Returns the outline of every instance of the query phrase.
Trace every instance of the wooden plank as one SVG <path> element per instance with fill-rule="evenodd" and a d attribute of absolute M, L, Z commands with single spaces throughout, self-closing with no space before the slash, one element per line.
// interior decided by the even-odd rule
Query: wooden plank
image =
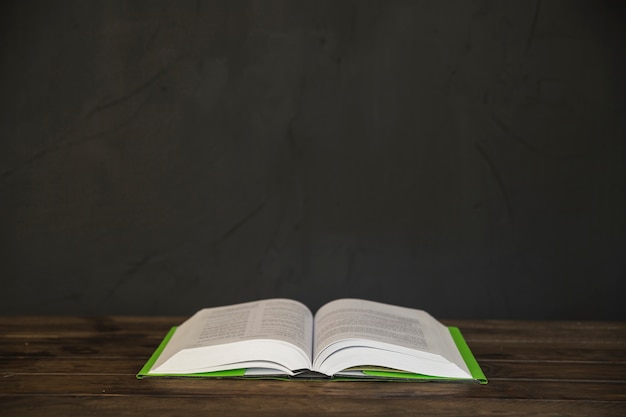
<path fill-rule="evenodd" d="M 469 344 L 488 343 L 495 345 L 520 344 L 544 344 L 549 345 L 558 344 L 574 346 L 586 346 L 591 345 L 621 347 L 626 347 L 626 322 L 538 322 L 516 321 L 468 321 L 459 320 L 455 321 L 444 321 L 449 325 L 459 326 Z M 5 340 L 15 339 L 25 341 L 42 338 L 55 339 L 113 336 L 130 336 L 156 338 L 162 337 L 170 327 L 183 321 L 184 317 L 111 317 L 0 317 L 0 339 Z"/>
<path fill-rule="evenodd" d="M 45 336 L 50 338 L 59 337 L 86 337 L 92 335 L 112 335 L 139 334 L 156 336 L 162 335 L 172 327 L 181 323 L 186 319 L 182 317 L 158 317 L 124 316 L 80 317 L 32 316 L 20 316 L 12 317 L 2 316 L 0 320 L 0 337 L 5 338 L 19 337 L 17 338 L 40 337 Z"/>
<path fill-rule="evenodd" d="M 134 397 L 89 397 L 77 399 L 66 397 L 36 397 L 0 397 L 0 408 L 4 415 L 16 417 L 37 415 L 43 413 L 54 416 L 81 417 L 92 415 L 104 417 L 119 417 L 145 415 L 156 415 L 163 417 L 186 415 L 247 415 L 280 417 L 329 415 L 356 416 L 430 416 L 434 417 L 449 416 L 531 416 L 554 417 L 566 415 L 571 416 L 592 416 L 621 417 L 626 414 L 626 402 L 582 401 L 520 400 L 497 399 L 421 398 L 417 399 L 397 398 L 382 400 L 375 398 L 344 399 L 334 398 L 293 398 L 286 401 L 284 397 L 266 397 L 212 398 L 210 402 L 202 398 L 150 396 L 138 398 Z"/>
<path fill-rule="evenodd" d="M 180 317 L 3 317 L 0 323 L 0 415 L 32 415 L 45 408 L 46 413 L 66 415 L 134 415 L 148 413 L 163 416 L 198 413 L 253 412 L 258 415 L 294 415 L 318 415 L 332 412 L 347 415 L 452 415 L 626 415 L 626 323 L 604 322 L 549 322 L 470 320 L 447 322 L 460 328 L 490 380 L 489 385 L 421 383 L 262 381 L 164 379 L 135 380 L 134 375 L 156 347 L 168 329 L 184 320 Z"/>
<path fill-rule="evenodd" d="M 626 322 L 568 321 L 524 321 L 502 320 L 442 320 L 445 324 L 459 327 L 467 339 L 476 341 L 489 340 L 504 343 L 551 343 L 555 341 L 566 342 L 593 343 L 599 340 L 604 343 L 626 345 Z M 89 317 L 22 316 L 2 316 L 0 320 L 0 337 L 27 337 L 31 335 L 44 335 L 61 337 L 82 336 L 93 334 L 138 334 L 157 336 L 163 334 L 172 326 L 182 323 L 187 317 L 168 317 L 117 316 Z"/>
<path fill-rule="evenodd" d="M 457 320 L 455 321 L 444 321 L 445 324 L 458 326 L 468 342 L 488 341 L 492 343 L 512 344 L 539 343 L 550 344 L 555 343 L 588 344 L 610 344 L 622 346 L 626 346 L 626 322 L 568 321 L 520 321 L 498 320 Z"/>
<path fill-rule="evenodd" d="M 94 357 L 133 357 L 146 359 L 151 355 L 162 339 L 164 333 L 157 336 L 141 335 L 123 335 L 119 336 L 103 335 L 96 335 L 85 337 L 48 338 L 44 336 L 25 339 L 0 337 L 0 357 L 73 357 L 77 356 Z M 618 363 L 626 363 L 626 348 L 608 344 L 598 344 L 586 347 L 574 346 L 570 343 L 529 343 L 519 344 L 511 343 L 505 344 L 488 341 L 470 342 L 470 347 L 478 361 L 492 360 L 525 361 L 531 360 L 542 361 L 569 360 L 573 359 L 581 361 L 598 361 Z"/>
<path fill-rule="evenodd" d="M 53 374 L 76 375 L 80 374 L 99 375 L 135 375 L 141 368 L 146 361 L 138 358 L 124 358 L 112 357 L 108 358 L 98 357 L 91 358 L 81 357 L 66 357 L 40 358 L 22 357 L 20 358 L 0 358 L 0 376 L 7 377 L 11 375 L 27 375 L 32 374 L 36 375 Z"/>
<path fill-rule="evenodd" d="M 61 318 L 19 317 L 9 321 L 5 316 L 0 324 L 0 356 L 57 356 L 72 355 L 129 356 L 148 357 L 156 347 L 171 325 L 177 322 L 182 318 L 152 318 L 130 317 L 95 318 Z M 626 326 L 621 323 L 589 323 L 547 322 L 535 329 L 526 322 L 509 323 L 495 322 L 486 327 L 482 322 L 466 321 L 454 323 L 466 326 L 462 331 L 477 359 L 536 360 L 557 360 L 564 357 L 575 358 L 585 361 L 602 360 L 618 362 L 626 362 Z M 521 325 L 523 329 L 512 329 L 516 323 Z M 586 329 L 580 334 L 580 328 L 583 324 Z M 565 331 L 559 328 L 560 324 L 569 330 Z"/>
<path fill-rule="evenodd" d="M 38 316 L 0 316 L 0 327 L 9 330 L 21 331 L 26 328 L 34 329 L 63 330 L 69 329 L 90 331 L 95 329 L 101 331 L 111 331 L 127 329 L 134 330 L 167 329 L 172 326 L 177 325 L 188 318 L 184 316 Z"/>
<path fill-rule="evenodd" d="M 136 380 L 133 375 L 8 375 L 0 379 L 0 396 L 56 396 L 60 395 L 79 396 L 119 395 L 134 396 L 152 395 L 218 398 L 238 398 L 244 396 L 283 397 L 285 401 L 295 397 L 318 398 L 375 398 L 430 397 L 528 399 L 626 401 L 626 384 L 622 382 L 544 380 L 492 379 L 488 385 L 443 383 L 350 382 L 314 381 L 268 381 L 161 379 Z"/>
<path fill-rule="evenodd" d="M 142 329 L 157 327 L 164 329 L 179 324 L 189 316 L 0 316 L 0 328 L 14 328 L 18 329 L 26 327 L 37 328 L 35 327 L 47 328 L 58 326 L 62 328 L 72 327 L 78 330 L 83 329 L 92 329 L 96 326 L 101 329 L 120 327 Z M 626 322 L 612 321 L 552 321 L 530 320 L 495 320 L 481 319 L 477 320 L 457 319 L 441 319 L 444 324 L 457 326 L 463 329 L 472 330 L 491 330 L 501 332 L 511 331 L 518 332 L 535 331 L 539 328 L 549 328 L 567 331 L 585 329 L 604 329 L 612 332 L 626 329 Z"/>
<path fill-rule="evenodd" d="M 131 375 L 13 375 L 0 379 L 0 397 L 24 395 L 54 396 L 61 395 L 84 396 L 116 395 L 139 396 L 152 395 L 217 398 L 236 398 L 244 396 L 270 397 L 343 398 L 376 397 L 380 398 L 393 397 L 411 397 L 429 395 L 454 395 L 468 397 L 468 391 L 474 391 L 478 396 L 484 386 L 472 384 L 402 383 L 313 381 L 241 380 L 148 379 L 137 380 Z"/>
<path fill-rule="evenodd" d="M 66 356 L 105 357 L 139 357 L 147 359 L 154 351 L 166 333 L 156 336 L 140 335 L 107 335 L 97 334 L 84 337 L 51 337 L 44 336 L 25 339 L 13 338 L 0 338 L 0 357 L 61 357 Z"/>
<path fill-rule="evenodd" d="M 479 363 L 488 378 L 512 378 L 535 379 L 605 381 L 626 381 L 626 363 L 567 361 L 514 361 L 486 360 Z M 36 358 L 28 357 L 0 358 L 0 375 L 27 374 L 90 374 L 94 375 L 103 374 L 135 375 L 145 362 L 145 358 L 91 357 L 69 356 L 67 357 L 52 357 Z"/>
<path fill-rule="evenodd" d="M 503 378 L 536 379 L 573 380 L 598 381 L 621 381 L 626 382 L 626 363 L 621 363 L 594 361 L 569 361 L 565 360 L 553 361 L 537 361 L 533 360 L 525 361 L 506 361 L 484 360 L 479 363 L 483 371 L 490 379 Z"/>
<path fill-rule="evenodd" d="M 482 331 L 486 330 L 495 331 L 499 333 L 511 332 L 516 333 L 525 333 L 529 331 L 533 333 L 539 330 L 544 329 L 557 330 L 565 333 L 578 332 L 582 330 L 615 332 L 626 329 L 626 322 L 614 321 L 599 321 L 583 320 L 579 321 L 571 320 L 511 320 L 489 319 L 442 319 L 443 324 L 457 326 L 463 329 L 474 331 Z"/>
<path fill-rule="evenodd" d="M 583 347 L 569 343 L 554 343 L 550 344 L 540 343 L 526 343 L 515 344 L 513 343 L 503 344 L 495 342 L 481 342 L 473 341 L 468 343 L 477 360 L 539 361 L 552 361 L 567 360 L 590 361 L 600 361 L 618 363 L 626 363 L 626 347 L 604 344 L 589 346 L 588 344 Z"/>

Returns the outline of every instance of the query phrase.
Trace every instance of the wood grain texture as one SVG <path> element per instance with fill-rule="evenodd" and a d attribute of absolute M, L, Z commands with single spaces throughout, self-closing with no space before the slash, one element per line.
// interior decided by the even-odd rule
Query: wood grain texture
<path fill-rule="evenodd" d="M 77 416 L 81 415 L 114 416 L 159 414 L 165 416 L 196 413 L 218 415 L 228 413 L 254 413 L 258 415 L 304 415 L 337 414 L 366 416 L 371 415 L 503 415 L 595 415 L 618 416 L 626 414 L 626 322 L 553 322 L 474 320 L 443 320 L 446 324 L 459 326 L 490 382 L 486 385 L 437 383 L 335 382 L 156 379 L 136 380 L 135 375 L 171 326 L 182 322 L 182 317 L 0 317 L 0 416 L 34 415 L 44 410 L 55 415 Z"/>

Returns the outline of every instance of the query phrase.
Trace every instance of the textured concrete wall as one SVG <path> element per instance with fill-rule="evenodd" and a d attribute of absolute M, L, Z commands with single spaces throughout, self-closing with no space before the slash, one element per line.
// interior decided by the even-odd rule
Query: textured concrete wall
<path fill-rule="evenodd" d="M 0 142 L 0 313 L 41 313 L 191 313 L 200 307 L 277 296 L 298 298 L 314 308 L 335 297 L 353 296 L 424 308 L 441 317 L 626 318 L 622 291 L 626 277 L 625 72 L 622 3 L 551 1 L 320 2 L 44 1 L 3 3 Z"/>

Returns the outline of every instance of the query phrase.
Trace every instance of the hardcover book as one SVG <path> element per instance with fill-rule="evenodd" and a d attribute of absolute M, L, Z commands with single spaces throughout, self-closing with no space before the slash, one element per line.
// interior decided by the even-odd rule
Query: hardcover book
<path fill-rule="evenodd" d="M 171 330 L 136 377 L 248 378 L 427 381 L 444 381 L 488 383 L 458 328 L 445 326 L 425 311 L 358 299 L 340 299 L 327 303 L 314 314 L 300 302 L 287 299 L 267 299 L 247 303 L 203 309 L 199 311 L 180 325 Z"/>

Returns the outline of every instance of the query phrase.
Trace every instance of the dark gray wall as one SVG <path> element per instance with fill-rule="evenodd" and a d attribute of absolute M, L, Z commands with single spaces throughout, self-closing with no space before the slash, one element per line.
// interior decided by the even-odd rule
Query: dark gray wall
<path fill-rule="evenodd" d="M 626 276 L 625 73 L 622 2 L 519 1 L 399 2 L 169 2 L 47 2 L 3 2 L 0 134 L 0 234 L 0 314 L 191 313 L 201 307 L 277 296 L 298 298 L 313 308 L 335 297 L 353 296 L 423 308 L 440 317 L 626 319 L 622 290 Z"/>

